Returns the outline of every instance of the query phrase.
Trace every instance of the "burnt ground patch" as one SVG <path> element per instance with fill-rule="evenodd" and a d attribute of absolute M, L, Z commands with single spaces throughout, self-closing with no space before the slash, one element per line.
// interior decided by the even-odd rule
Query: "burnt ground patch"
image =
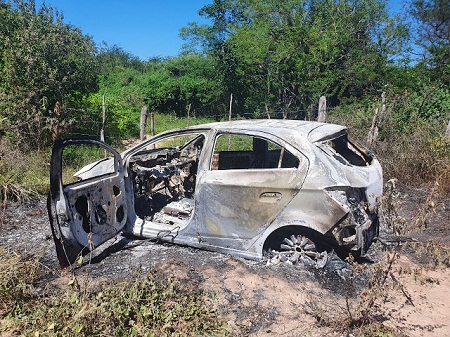
<path fill-rule="evenodd" d="M 249 261 L 214 252 L 156 242 L 149 240 L 139 240 L 119 235 L 104 244 L 90 256 L 86 256 L 83 264 L 75 267 L 75 274 L 95 280 L 122 280 L 137 275 L 164 275 L 177 278 L 188 287 L 200 287 L 214 294 L 213 305 L 223 318 L 228 321 L 230 334 L 237 336 L 291 336 L 295 335 L 310 336 L 324 335 L 339 336 L 346 331 L 344 321 L 349 317 L 345 311 L 345 298 L 357 303 L 361 292 L 366 289 L 371 275 L 355 270 L 353 266 L 333 255 L 325 269 L 318 269 L 282 264 L 268 266 L 266 261 Z M 450 332 L 445 322 L 450 317 L 439 318 L 440 311 L 450 300 L 447 295 L 432 297 L 433 289 L 438 293 L 446 294 L 445 290 L 439 290 L 450 277 L 447 269 L 437 269 L 432 256 L 421 254 L 411 246 L 407 246 L 396 268 L 390 271 L 389 280 L 393 279 L 404 288 L 380 303 L 385 307 L 376 317 L 393 331 L 413 336 L 421 336 L 432 326 L 428 334 L 438 336 Z M 57 283 L 59 278 L 67 278 L 67 274 L 60 271 L 56 256 L 44 201 L 26 205 L 8 204 L 0 232 L 0 245 L 11 247 L 17 251 L 39 255 L 43 268 L 51 272 L 39 283 L 42 288 L 47 283 Z M 408 237 L 419 243 L 436 243 L 447 247 L 450 240 L 450 224 L 449 200 L 438 196 L 433 201 L 433 207 L 421 231 L 412 232 Z M 415 214 L 427 201 L 429 189 L 417 189 L 402 187 L 400 210 L 407 221 L 414 221 Z M 385 260 L 388 252 L 404 243 L 393 242 L 391 232 L 382 230 L 382 240 L 372 246 L 367 265 Z M 321 322 L 305 308 L 307 304 L 321 302 L 328 311 L 328 325 Z M 411 295 L 414 305 L 409 304 L 402 291 Z M 431 305 L 430 320 L 426 320 L 426 311 Z M 407 324 L 416 315 L 419 322 Z M 340 319 L 341 324 L 336 325 L 332 318 Z M 421 293 L 424 284 L 428 288 L 426 293 Z"/>

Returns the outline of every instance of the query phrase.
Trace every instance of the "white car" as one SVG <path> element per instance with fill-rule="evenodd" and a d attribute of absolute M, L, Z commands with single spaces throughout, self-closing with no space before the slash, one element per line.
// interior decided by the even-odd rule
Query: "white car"
<path fill-rule="evenodd" d="M 355 256 L 364 255 L 378 234 L 378 221 L 377 210 L 382 194 L 382 170 L 380 164 L 368 150 L 349 140 L 344 126 L 314 122 L 287 120 L 244 120 L 206 124 L 161 133 L 128 150 L 121 155 L 106 144 L 95 140 L 60 140 L 55 142 L 52 154 L 48 211 L 58 257 L 63 268 L 122 231 L 135 236 L 226 253 L 251 259 L 262 259 L 266 251 L 294 263 L 300 261 L 323 268 L 329 251 L 350 252 Z M 102 159 L 84 167 L 74 174 L 64 174 L 64 164 L 79 161 L 89 144 L 101 148 Z"/>

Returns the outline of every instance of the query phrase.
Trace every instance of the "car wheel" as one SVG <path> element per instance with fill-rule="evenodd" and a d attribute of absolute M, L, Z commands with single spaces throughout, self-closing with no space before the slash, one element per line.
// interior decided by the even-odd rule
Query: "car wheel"
<path fill-rule="evenodd" d="M 293 264 L 300 263 L 317 268 L 323 268 L 328 261 L 328 253 L 326 250 L 320 251 L 315 243 L 309 238 L 303 235 L 294 235 L 294 234 L 284 238 L 280 246 L 280 250 L 272 253 L 275 253 L 272 259 L 277 259 L 281 262 L 289 262 Z"/>

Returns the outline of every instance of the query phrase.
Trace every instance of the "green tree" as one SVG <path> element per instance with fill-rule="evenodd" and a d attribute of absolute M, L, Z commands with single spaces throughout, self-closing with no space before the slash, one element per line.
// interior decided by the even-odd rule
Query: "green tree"
<path fill-rule="evenodd" d="M 326 95 L 334 105 L 345 99 L 356 99 L 368 94 L 374 94 L 385 84 L 387 76 L 386 70 L 393 54 L 400 48 L 407 33 L 407 27 L 397 24 L 389 17 L 385 2 L 380 0 L 349 1 L 317 0 L 287 0 L 282 2 L 274 0 L 217 0 L 202 8 L 200 14 L 211 20 L 211 25 L 199 25 L 192 23 L 181 31 L 181 35 L 187 42 L 187 50 L 201 49 L 204 54 L 215 56 L 227 92 L 239 92 L 239 109 L 244 112 L 261 112 L 269 110 L 306 109 L 316 102 L 319 96 Z"/>
<path fill-rule="evenodd" d="M 101 52 L 98 57 L 102 71 L 99 77 L 99 93 L 90 95 L 89 103 L 91 111 L 100 111 L 102 102 L 102 95 L 105 95 L 108 114 L 108 124 L 110 129 L 106 134 L 113 134 L 118 137 L 127 137 L 136 135 L 141 107 L 144 103 L 150 111 L 174 114 L 178 116 L 186 116 L 187 110 L 190 109 L 191 116 L 211 116 L 221 114 L 219 105 L 221 89 L 216 79 L 215 63 L 208 57 L 196 54 L 186 54 L 171 58 L 164 59 L 156 58 L 145 61 L 141 61 L 117 47 L 113 47 Z M 99 112 L 91 115 L 91 119 L 99 123 Z"/>
<path fill-rule="evenodd" d="M 34 147 L 42 146 L 49 137 L 50 120 L 52 116 L 51 112 L 57 101 L 65 112 L 64 106 L 70 105 L 73 109 L 84 95 L 97 89 L 97 77 L 96 46 L 90 37 L 86 36 L 77 28 L 63 23 L 63 16 L 55 9 L 44 4 L 37 12 L 33 1 L 26 2 L 21 0 L 8 1 L 0 0 L 0 7 L 0 69 L 0 115 L 4 123 L 4 131 L 8 132 L 17 140 Z M 77 117 L 67 112 L 61 119 L 72 119 Z"/>
<path fill-rule="evenodd" d="M 162 82 L 161 88 L 149 87 L 147 91 L 147 95 L 150 105 L 152 101 L 153 92 L 158 92 L 160 97 L 155 101 L 160 103 L 153 108 L 162 112 L 175 113 L 179 116 L 185 116 L 190 105 L 191 114 L 199 116 L 206 116 L 220 113 L 216 105 L 220 96 L 221 91 L 216 78 L 216 73 L 214 68 L 214 64 L 210 58 L 201 55 L 191 54 L 188 54 L 166 60 L 163 65 L 163 71 L 166 77 Z"/>
<path fill-rule="evenodd" d="M 446 0 L 413 0 L 411 14 L 419 21 L 418 26 L 418 43 L 426 52 L 424 63 L 432 70 L 433 79 L 439 79 L 448 85 L 450 82 L 450 2 Z"/>

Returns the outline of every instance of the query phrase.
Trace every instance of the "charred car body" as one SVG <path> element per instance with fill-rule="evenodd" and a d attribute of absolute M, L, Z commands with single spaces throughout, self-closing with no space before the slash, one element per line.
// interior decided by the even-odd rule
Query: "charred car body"
<path fill-rule="evenodd" d="M 319 267 L 324 266 L 330 249 L 351 252 L 355 255 L 364 255 L 378 233 L 377 205 L 382 194 L 382 171 L 379 163 L 369 151 L 349 140 L 346 128 L 338 125 L 290 120 L 256 120 L 204 124 L 185 129 L 164 132 L 128 150 L 121 155 L 104 143 L 93 140 L 64 140 L 55 142 L 51 164 L 51 185 L 48 206 L 49 216 L 60 265 L 65 267 L 121 231 L 143 238 L 147 238 L 221 252 L 253 259 L 262 259 L 264 252 L 273 252 L 282 260 L 311 263 Z M 84 167 L 73 175 L 78 180 L 66 182 L 63 170 L 66 152 L 73 157 L 77 154 L 75 148 L 88 145 L 97 146 L 111 155 Z"/>

